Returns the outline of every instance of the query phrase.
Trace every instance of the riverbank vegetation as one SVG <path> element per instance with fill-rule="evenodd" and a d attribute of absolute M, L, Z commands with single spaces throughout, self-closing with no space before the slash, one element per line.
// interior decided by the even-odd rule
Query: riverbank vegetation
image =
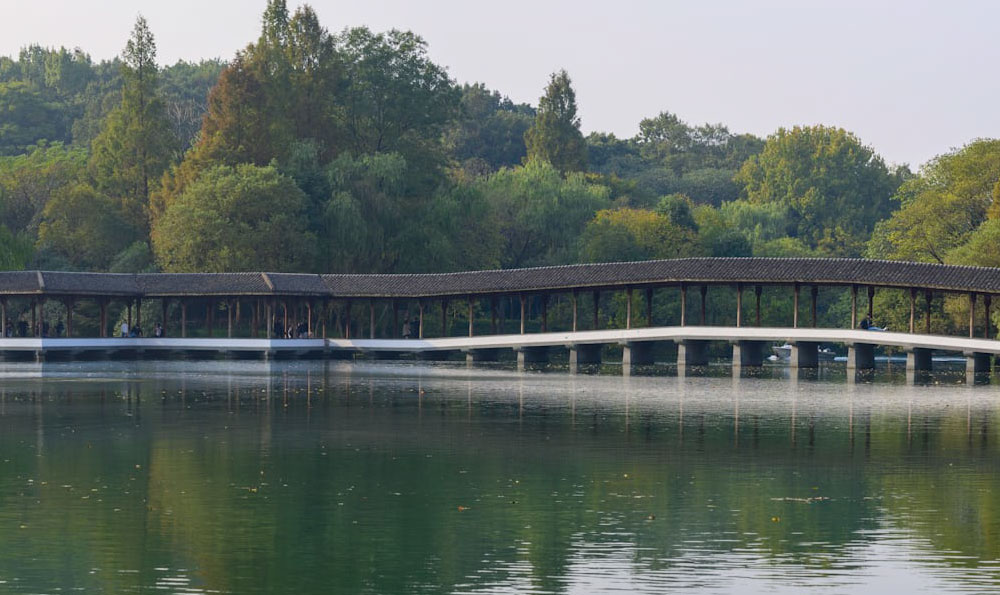
<path fill-rule="evenodd" d="M 230 271 L 276 269 L 304 272 L 425 272 L 695 256 L 865 257 L 1000 266 L 1000 141 L 983 139 L 944 153 L 913 172 L 905 165 L 891 165 L 851 132 L 825 125 L 783 127 L 766 138 L 731 131 L 722 124 L 692 124 L 667 111 L 643 119 L 632 139 L 594 132 L 584 137 L 571 77 L 562 69 L 551 74 L 536 106 L 517 103 L 480 83 L 459 83 L 429 57 L 426 44 L 416 33 L 351 27 L 331 34 L 308 5 L 290 11 L 283 0 L 268 1 L 259 37 L 228 59 L 159 66 L 152 27 L 140 16 L 119 58 L 98 62 L 82 51 L 29 46 L 0 63 L 0 267 L 62 270 L 133 271 Z M 937 326 L 959 325 L 962 306 L 956 302 L 935 312 Z M 891 318 L 893 299 L 885 296 L 881 305 Z"/>

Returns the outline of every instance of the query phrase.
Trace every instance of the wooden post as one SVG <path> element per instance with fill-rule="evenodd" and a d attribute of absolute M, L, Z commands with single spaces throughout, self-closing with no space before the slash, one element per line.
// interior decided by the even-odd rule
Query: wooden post
<path fill-rule="evenodd" d="M 7 298 L 0 298 L 0 337 L 7 338 L 7 320 L 8 316 L 7 305 Z"/>
<path fill-rule="evenodd" d="M 214 300 L 208 300 L 206 307 L 206 317 L 205 321 L 208 337 L 214 337 L 214 315 L 215 305 Z M 286 313 L 286 320 L 287 318 L 287 311 Z"/>
<path fill-rule="evenodd" d="M 495 335 L 498 334 L 497 315 L 497 298 L 492 296 L 490 301 L 491 313 L 491 334 Z"/>
<path fill-rule="evenodd" d="M 547 306 L 549 298 L 548 294 L 542 294 L 541 297 L 541 332 L 547 332 Z"/>
<path fill-rule="evenodd" d="M 394 298 L 391 302 L 392 310 L 393 314 L 392 319 L 393 329 L 390 335 L 393 338 L 398 338 L 400 330 L 398 318 L 398 302 Z"/>
<path fill-rule="evenodd" d="M 307 315 L 307 338 L 313 338 L 313 331 L 314 327 L 313 322 L 313 303 L 312 299 L 308 299 L 306 303 Z"/>
<path fill-rule="evenodd" d="M 424 313 L 425 305 L 422 299 L 418 303 L 418 314 L 419 318 L 418 323 L 418 337 L 423 340 L 424 336 Z"/>
<path fill-rule="evenodd" d="M 282 309 L 283 320 L 282 337 L 277 338 L 285 338 L 289 336 L 289 322 L 288 303 L 284 299 L 281 303 Z"/>
<path fill-rule="evenodd" d="M 45 337 L 45 328 L 44 309 L 45 297 L 38 299 L 38 327 L 39 337 Z"/>
<path fill-rule="evenodd" d="M 737 310 L 736 315 L 736 326 L 741 328 L 742 324 L 742 283 L 737 283 L 737 297 L 736 306 Z"/>
<path fill-rule="evenodd" d="M 931 334 L 931 309 L 933 293 L 928 289 L 925 293 L 926 310 L 925 313 L 925 334 Z"/>
<path fill-rule="evenodd" d="M 255 339 L 258 337 L 259 311 L 260 304 L 259 299 L 252 302 L 251 336 L 251 337 Z"/>
<path fill-rule="evenodd" d="M 141 310 L 141 298 L 136 298 L 136 325 L 140 330 L 142 329 Z"/>
<path fill-rule="evenodd" d="M 186 300 L 182 298 L 180 301 L 181 313 L 181 336 L 182 338 L 186 337 L 187 317 L 187 305 Z M 270 330 L 268 334 L 270 338 Z"/>
<path fill-rule="evenodd" d="M 701 297 L 701 309 L 700 322 L 701 326 L 705 326 L 707 323 L 707 285 L 702 285 L 700 289 Z"/>
<path fill-rule="evenodd" d="M 599 309 L 600 291 L 593 291 L 592 297 L 593 305 L 593 325 L 592 330 L 598 330 L 599 326 Z"/>
<path fill-rule="evenodd" d="M 757 327 L 761 327 L 761 305 L 762 287 L 758 285 L 755 288 L 756 310 L 755 323 Z"/>
<path fill-rule="evenodd" d="M 471 294 L 468 298 L 468 337 L 474 337 L 474 318 L 473 314 L 474 304 L 474 300 Z"/>
<path fill-rule="evenodd" d="M 969 337 L 974 338 L 975 314 L 975 309 L 977 298 L 977 293 L 969 293 Z"/>
<path fill-rule="evenodd" d="M 793 297 L 793 328 L 798 328 L 799 307 L 799 303 L 800 287 L 798 283 L 794 284 Z"/>
<path fill-rule="evenodd" d="M 653 327 L 653 288 L 646 288 L 646 327 Z"/>
<path fill-rule="evenodd" d="M 345 300 L 345 328 L 344 335 L 346 339 L 351 339 L 351 328 L 352 324 L 351 319 L 351 310 L 352 304 L 350 300 Z"/>
<path fill-rule="evenodd" d="M 873 302 L 875 294 L 875 287 L 870 285 L 867 289 L 868 298 L 868 302 L 867 315 L 870 320 L 874 320 L 873 313 Z"/>
<path fill-rule="evenodd" d="M 29 336 L 33 337 L 39 335 L 39 330 L 37 322 L 37 300 L 33 299 L 30 306 L 31 310 L 31 327 L 29 331 Z"/>
<path fill-rule="evenodd" d="M 526 330 L 526 297 L 524 294 L 520 294 L 520 334 L 525 334 Z"/>
<path fill-rule="evenodd" d="M 985 323 L 984 336 L 986 339 L 990 339 L 991 331 L 991 295 L 987 294 L 984 297 L 985 318 L 984 321 Z"/>
<path fill-rule="evenodd" d="M 817 327 L 817 308 L 818 286 L 814 284 L 811 288 L 811 307 L 812 327 L 815 328 Z"/>
<path fill-rule="evenodd" d="M 851 323 L 850 328 L 854 329 L 858 327 L 857 314 L 857 285 L 853 284 L 851 290 Z"/>
<path fill-rule="evenodd" d="M 577 292 L 578 291 L 573 290 L 571 294 L 572 320 L 572 331 L 577 332 L 578 322 Z"/>
<path fill-rule="evenodd" d="M 449 302 L 448 300 L 442 300 L 441 305 L 441 310 L 442 314 L 441 321 L 441 337 L 448 337 L 447 312 Z"/>
<path fill-rule="evenodd" d="M 369 300 L 369 339 L 375 339 L 375 307 L 374 300 Z"/>
<path fill-rule="evenodd" d="M 330 312 L 329 302 L 326 300 L 322 301 L 321 311 L 322 323 L 321 322 L 322 333 L 322 337 L 324 340 L 327 339 L 327 324 Z"/>
<path fill-rule="evenodd" d="M 233 305 L 233 300 L 226 300 L 227 318 L 227 338 L 232 338 L 233 334 L 233 317 L 232 313 Z"/>
<path fill-rule="evenodd" d="M 687 287 L 685 283 L 681 283 L 680 288 L 680 326 L 686 326 L 686 305 Z"/>
<path fill-rule="evenodd" d="M 67 314 L 66 325 L 66 337 L 70 339 L 73 335 L 73 314 L 75 306 L 75 298 L 71 297 L 64 302 Z"/>
<path fill-rule="evenodd" d="M 632 303 L 633 299 L 633 291 L 630 286 L 626 291 L 626 295 L 627 299 L 626 304 L 626 329 L 630 329 L 631 327 Z"/>
<path fill-rule="evenodd" d="M 917 290 L 916 288 L 910 288 L 910 305 L 909 328 L 909 333 L 915 333 L 915 306 Z"/>
<path fill-rule="evenodd" d="M 163 337 L 167 335 L 167 330 L 168 326 L 167 322 L 168 310 L 169 301 L 165 298 L 161 298 L 161 325 Z"/>
<path fill-rule="evenodd" d="M 127 322 L 130 334 L 133 326 L 132 311 L 133 304 L 130 299 L 127 304 Z"/>

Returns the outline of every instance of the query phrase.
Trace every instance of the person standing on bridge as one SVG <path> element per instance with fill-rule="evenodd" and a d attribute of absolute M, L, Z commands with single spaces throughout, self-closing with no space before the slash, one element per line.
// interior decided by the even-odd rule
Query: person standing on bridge
<path fill-rule="evenodd" d="M 127 322 L 123 320 L 120 327 L 120 334 L 121 338 L 129 338 L 129 326 Z"/>
<path fill-rule="evenodd" d="M 409 320 L 409 316 L 407 315 L 404 320 L 402 328 L 402 337 L 405 339 L 410 339 L 412 331 L 411 330 L 411 325 Z"/>

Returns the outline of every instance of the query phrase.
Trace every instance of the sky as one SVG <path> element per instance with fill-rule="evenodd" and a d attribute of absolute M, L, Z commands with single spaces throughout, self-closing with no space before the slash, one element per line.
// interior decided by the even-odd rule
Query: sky
<path fill-rule="evenodd" d="M 573 81 L 584 132 L 610 132 L 622 138 L 636 135 L 640 120 L 669 110 L 691 124 L 723 123 L 733 131 L 766 136 L 781 127 L 818 124 L 839 126 L 851 131 L 891 163 L 917 166 L 976 138 L 1000 137 L 1000 47 L 996 30 L 1000 17 L 1000 2 L 952 0 L 948 2 L 856 0 L 820 3 L 797 0 L 712 1 L 624 0 L 509 0 L 502 2 L 460 0 L 312 0 L 311 4 L 329 31 L 364 25 L 376 30 L 411 29 L 428 41 L 430 57 L 459 82 L 481 82 L 519 102 L 537 103 L 550 73 L 565 67 Z M 80 47 L 98 61 L 120 54 L 138 14 L 145 16 L 155 36 L 161 64 L 215 57 L 226 59 L 257 37 L 265 0 L 70 0 L 0 0 L 0 55 L 14 55 L 25 45 Z"/>

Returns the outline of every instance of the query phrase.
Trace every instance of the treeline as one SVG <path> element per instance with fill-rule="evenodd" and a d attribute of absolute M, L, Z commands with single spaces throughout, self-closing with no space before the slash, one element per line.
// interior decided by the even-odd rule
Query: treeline
<path fill-rule="evenodd" d="M 871 148 L 843 129 L 817 125 L 780 129 L 766 139 L 732 132 L 721 124 L 690 125 L 667 111 L 641 121 L 635 138 L 581 133 L 575 93 L 566 71 L 553 73 L 536 106 L 518 104 L 481 84 L 459 84 L 428 57 L 426 43 L 414 33 L 350 28 L 331 34 L 307 5 L 290 12 L 283 0 L 268 1 L 259 37 L 228 60 L 158 66 L 154 36 L 141 16 L 118 60 L 95 63 L 83 52 L 30 47 L 0 63 L 0 267 L 80 270 L 418 272 L 691 256 L 804 256 L 893 258 L 1000 266 L 1000 141 L 982 140 L 935 158 L 914 175 L 907 167 L 891 167 Z M 951 324 L 962 306 L 936 312 L 936 324 Z"/>

